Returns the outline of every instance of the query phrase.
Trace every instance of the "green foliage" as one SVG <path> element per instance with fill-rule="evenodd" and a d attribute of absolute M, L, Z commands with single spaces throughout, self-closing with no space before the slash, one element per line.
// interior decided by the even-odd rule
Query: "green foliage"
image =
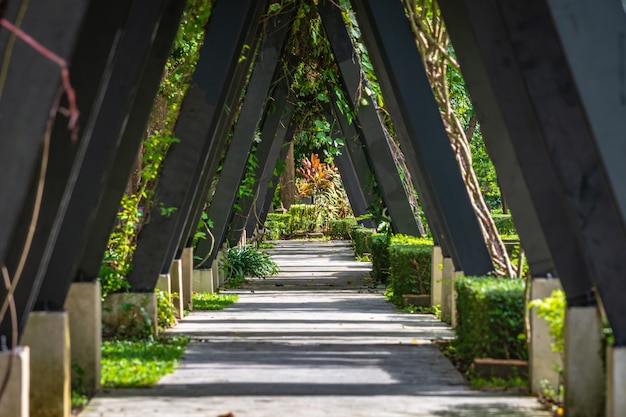
<path fill-rule="evenodd" d="M 550 296 L 543 299 L 532 300 L 529 304 L 529 308 L 537 307 L 537 316 L 546 321 L 549 327 L 549 333 L 552 339 L 551 347 L 553 351 L 563 355 L 564 353 L 564 326 L 566 303 L 566 299 L 564 291 L 560 290 L 554 290 Z"/>
<path fill-rule="evenodd" d="M 382 283 L 386 283 L 389 275 L 389 252 L 390 240 L 388 234 L 378 233 L 370 235 L 369 242 L 371 247 L 372 261 L 372 276 L 378 281 Z"/>
<path fill-rule="evenodd" d="M 402 302 L 402 295 L 407 294 L 430 294 L 431 282 L 432 243 L 424 244 L 413 244 L 397 243 L 392 239 L 389 249 L 389 285 L 393 290 L 393 294 L 392 303 L 400 305 Z"/>
<path fill-rule="evenodd" d="M 234 247 L 228 249 L 226 256 L 220 257 L 220 268 L 226 272 L 228 279 L 242 280 L 248 277 L 254 277 L 263 278 L 279 273 L 279 266 L 270 258 L 270 256 L 251 247 Z"/>
<path fill-rule="evenodd" d="M 131 270 L 132 260 L 136 245 L 137 235 L 143 222 L 147 220 L 143 214 L 150 213 L 154 203 L 153 195 L 159 173 L 168 150 L 172 144 L 179 141 L 173 134 L 173 130 L 185 92 L 199 56 L 199 49 L 203 42 L 205 27 L 211 13 L 213 1 L 201 0 L 191 0 L 187 3 L 170 56 L 165 66 L 159 89 L 152 111 L 146 137 L 142 145 L 140 166 L 135 167 L 138 171 L 129 184 L 130 192 L 125 194 L 120 204 L 115 228 L 111 235 L 99 275 L 103 297 L 109 293 L 126 291 L 128 287 L 125 278 Z M 160 206 L 159 210 L 164 217 L 169 215 L 177 208 Z"/>
<path fill-rule="evenodd" d="M 510 214 L 492 213 L 492 217 L 500 235 L 517 235 L 517 231 Z"/>
<path fill-rule="evenodd" d="M 136 237 L 139 226 L 143 218 L 143 211 L 138 208 L 139 197 L 135 196 L 130 196 L 124 195 L 120 207 L 117 214 L 117 222 L 114 229 L 109 238 L 108 244 L 99 273 L 99 278 L 101 282 L 102 298 L 106 297 L 107 294 L 127 291 L 130 287 L 125 278 L 132 269 L 132 258 L 136 245 Z"/>
<path fill-rule="evenodd" d="M 286 213 L 268 213 L 265 223 L 266 234 L 266 238 L 270 240 L 277 240 L 285 237 L 290 234 L 291 215 Z"/>
<path fill-rule="evenodd" d="M 351 232 L 351 236 L 355 250 L 355 254 L 358 256 L 362 256 L 366 253 L 371 253 L 370 237 L 374 233 L 373 229 L 366 228 L 360 225 L 358 225 L 353 228 Z"/>
<path fill-rule="evenodd" d="M 467 369 L 475 358 L 516 359 L 526 360 L 528 356 L 524 328 L 524 295 L 525 281 L 518 279 L 508 279 L 488 277 L 465 277 L 456 282 L 457 300 L 458 324 L 456 329 L 457 337 L 453 344 L 458 362 L 462 369 Z"/>
<path fill-rule="evenodd" d="M 234 303 L 238 300 L 238 294 L 231 294 L 211 293 L 203 292 L 201 293 L 193 293 L 192 297 L 193 307 L 194 310 L 221 310 L 226 308 Z"/>
<path fill-rule="evenodd" d="M 300 204 L 293 204 L 289 209 L 290 221 L 288 226 L 289 234 L 291 234 L 296 231 L 311 232 L 320 231 L 325 227 L 327 219 L 327 213 L 324 207 L 320 205 Z"/>
<path fill-rule="evenodd" d="M 157 305 L 157 325 L 160 330 L 164 330 L 168 328 L 173 327 L 177 322 L 175 315 L 176 309 L 171 300 L 171 296 L 168 292 L 162 291 L 155 291 L 156 295 Z"/>
<path fill-rule="evenodd" d="M 348 218 L 336 220 L 332 220 L 329 222 L 329 226 L 326 232 L 326 235 L 333 239 L 350 240 L 351 234 L 352 229 L 356 226 L 356 222 L 353 216 Z"/>
<path fill-rule="evenodd" d="M 71 410 L 79 410 L 86 406 L 88 402 L 88 391 L 84 384 L 83 378 L 85 373 L 84 369 L 77 364 L 72 362 L 71 391 Z"/>
<path fill-rule="evenodd" d="M 104 341 L 102 346 L 101 375 L 101 383 L 103 388 L 126 388 L 147 387 L 156 384 L 161 377 L 173 371 L 176 364 L 184 352 L 190 339 L 178 337 L 176 338 L 168 338 L 141 340 L 118 340 Z"/>

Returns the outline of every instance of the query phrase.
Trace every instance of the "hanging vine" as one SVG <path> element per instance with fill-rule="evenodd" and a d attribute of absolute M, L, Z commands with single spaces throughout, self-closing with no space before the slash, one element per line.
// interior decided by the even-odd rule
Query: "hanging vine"
<path fill-rule="evenodd" d="M 479 183 L 473 168 L 470 141 L 476 129 L 477 123 L 475 116 L 469 111 L 471 107 L 460 71 L 460 67 L 455 58 L 444 23 L 435 0 L 403 0 L 416 40 L 417 45 L 426 67 L 426 71 L 443 120 L 473 207 L 479 221 L 480 227 L 496 270 L 497 275 L 515 277 L 516 272 L 498 232 L 482 193 Z M 461 121 L 464 116 L 465 124 Z"/>

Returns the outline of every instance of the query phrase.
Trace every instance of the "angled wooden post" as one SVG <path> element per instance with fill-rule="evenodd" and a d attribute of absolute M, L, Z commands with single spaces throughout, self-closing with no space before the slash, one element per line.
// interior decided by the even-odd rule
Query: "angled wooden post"
<path fill-rule="evenodd" d="M 219 121 L 227 111 L 224 106 L 229 96 L 240 94 L 239 83 L 234 82 L 235 93 L 230 90 L 237 67 L 246 67 L 246 62 L 239 63 L 240 54 L 247 39 L 256 36 L 260 14 L 265 10 L 265 2 L 256 2 L 249 0 L 235 0 L 226 2 L 216 2 L 196 70 L 181 109 L 181 113 L 175 128 L 175 135 L 181 141 L 172 145 L 164 162 L 155 194 L 154 208 L 150 213 L 150 221 L 143 228 L 138 237 L 137 249 L 134 256 L 134 268 L 128 278 L 133 290 L 139 292 L 152 291 L 165 265 L 168 269 L 175 255 L 182 230 L 187 220 L 199 181 L 205 168 L 211 148 L 222 148 L 215 142 L 214 134 Z"/>

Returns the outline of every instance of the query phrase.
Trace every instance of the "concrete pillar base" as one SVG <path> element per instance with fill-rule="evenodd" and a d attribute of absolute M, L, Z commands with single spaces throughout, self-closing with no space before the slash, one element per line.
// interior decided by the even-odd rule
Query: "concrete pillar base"
<path fill-rule="evenodd" d="M 443 262 L 443 257 L 441 247 L 435 245 L 432 250 L 431 283 L 431 306 L 442 305 L 442 284 Z"/>
<path fill-rule="evenodd" d="M 194 289 L 198 292 L 205 292 L 212 293 L 214 292 L 213 279 L 213 273 L 211 269 L 205 269 L 201 270 L 193 270 L 193 285 Z"/>
<path fill-rule="evenodd" d="M 622 346 L 618 347 L 612 346 L 607 347 L 607 376 L 606 391 L 607 395 L 606 400 L 606 417 L 619 417 L 623 416 L 626 409 L 626 347 Z"/>
<path fill-rule="evenodd" d="M 175 315 L 177 319 L 182 319 L 184 316 L 184 309 L 182 293 L 183 289 L 182 276 L 182 263 L 180 259 L 175 259 L 172 263 L 170 270 L 170 274 L 172 290 L 172 302 L 175 308 Z"/>
<path fill-rule="evenodd" d="M 102 314 L 103 336 L 112 336 L 118 334 L 129 336 L 133 336 L 148 333 L 153 334 L 157 334 L 157 310 L 156 293 L 116 293 L 108 295 L 102 304 Z"/>
<path fill-rule="evenodd" d="M 460 278 L 464 276 L 464 271 L 455 271 L 453 273 L 451 285 L 452 296 L 451 299 L 451 324 L 452 328 L 456 328 L 458 321 L 457 302 L 458 294 L 456 290 L 456 283 Z"/>
<path fill-rule="evenodd" d="M 183 249 L 181 256 L 181 273 L 183 283 L 182 288 L 183 308 L 189 311 L 193 310 L 193 302 L 192 298 L 193 290 L 193 249 L 189 247 Z"/>
<path fill-rule="evenodd" d="M 85 282 L 71 284 L 65 303 L 65 308 L 69 316 L 72 375 L 72 379 L 85 389 L 89 395 L 95 394 L 100 388 L 102 330 L 101 305 L 101 290 L 99 281 Z M 80 372 L 75 371 L 80 368 Z"/>
<path fill-rule="evenodd" d="M 29 348 L 26 346 L 19 346 L 13 351 L 0 351 L 0 374 L 3 378 L 10 366 L 10 372 L 4 394 L 0 398 L 0 417 L 30 417 L 29 404 L 30 372 L 30 359 Z"/>
<path fill-rule="evenodd" d="M 30 314 L 22 337 L 22 344 L 30 348 L 30 414 L 39 417 L 67 417 L 70 413 L 71 404 L 70 399 L 71 385 L 70 368 L 70 347 L 69 316 L 67 312 L 47 312 L 35 311 Z"/>
<path fill-rule="evenodd" d="M 452 321 L 453 290 L 454 266 L 453 262 L 451 258 L 443 258 L 442 276 L 441 309 L 442 321 L 449 323 Z"/>
<path fill-rule="evenodd" d="M 602 356 L 601 318 L 596 305 L 587 307 L 570 307 L 566 309 L 565 322 L 564 389 L 564 403 L 567 417 L 599 416 L 602 411 L 605 399 L 605 376 L 603 370 Z"/>
<path fill-rule="evenodd" d="M 555 391 L 559 389 L 560 377 L 558 370 L 563 368 L 562 360 L 560 355 L 552 351 L 551 346 L 552 340 L 549 334 L 549 326 L 545 321 L 537 316 L 536 308 L 532 308 L 530 314 L 531 338 L 529 346 L 529 382 L 531 392 L 537 394 L 541 393 L 541 383 L 545 379 Z M 560 281 L 557 279 L 533 278 L 531 286 L 531 300 L 542 299 L 550 296 L 553 291 L 561 288 Z"/>
<path fill-rule="evenodd" d="M 216 258 L 216 260 L 214 260 L 211 267 L 212 275 L 213 290 L 216 292 L 219 289 L 220 285 L 220 273 L 219 262 Z"/>
<path fill-rule="evenodd" d="M 155 287 L 155 291 L 163 291 L 167 293 L 170 299 L 170 303 L 172 301 L 171 298 L 172 291 L 171 280 L 170 274 L 160 274 Z"/>

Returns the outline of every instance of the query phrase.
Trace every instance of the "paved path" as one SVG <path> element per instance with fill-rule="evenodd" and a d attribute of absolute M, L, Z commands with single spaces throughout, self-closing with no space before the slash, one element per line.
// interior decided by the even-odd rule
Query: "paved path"
<path fill-rule="evenodd" d="M 193 312 L 171 332 L 186 334 L 193 338 L 179 368 L 152 389 L 107 391 L 92 400 L 82 417 L 186 416 L 193 417 L 216 417 L 230 413 L 236 417 L 317 417 L 322 416 L 363 417 L 438 416 L 461 417 L 503 416 L 522 417 L 548 417 L 534 398 L 483 393 L 470 390 L 462 377 L 430 341 L 454 336 L 449 328 L 429 315 L 413 315 L 398 313 L 369 278 L 370 263 L 356 263 L 346 242 L 279 242 L 275 249 L 269 251 L 283 271 L 276 277 L 253 281 L 245 288 L 238 290 L 240 301 L 226 310 L 214 312 Z"/>

